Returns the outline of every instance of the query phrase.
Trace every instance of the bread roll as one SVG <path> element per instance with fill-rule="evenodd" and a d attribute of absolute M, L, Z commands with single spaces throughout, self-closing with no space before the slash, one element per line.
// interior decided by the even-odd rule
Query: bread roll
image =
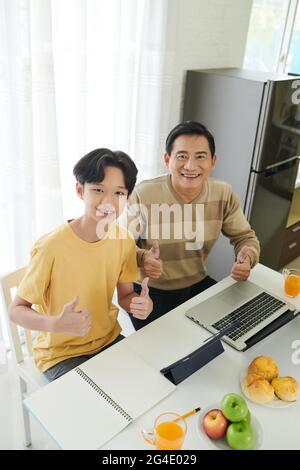
<path fill-rule="evenodd" d="M 276 363 L 271 357 L 265 356 L 257 356 L 251 363 L 248 368 L 248 373 L 251 374 L 255 374 L 260 376 L 261 378 L 266 380 L 270 382 L 273 378 L 276 378 L 279 374 L 279 372 L 278 367 Z"/>
<path fill-rule="evenodd" d="M 274 389 L 276 396 L 280 399 L 286 401 L 296 401 L 300 392 L 299 387 L 297 380 L 292 377 L 288 376 L 284 377 L 278 377 L 273 379 L 272 381 L 272 385 Z"/>
<path fill-rule="evenodd" d="M 255 374 L 248 374 L 244 379 L 243 385 L 245 386 L 243 387 L 248 387 L 250 385 L 255 381 L 259 379 L 261 379 L 261 377 L 259 375 Z"/>
<path fill-rule="evenodd" d="M 257 403 L 263 404 L 268 403 L 272 401 L 274 397 L 274 389 L 272 385 L 266 380 L 254 374 L 250 374 L 245 377 L 243 384 L 243 390 L 246 396 L 251 400 Z M 255 377 L 259 377 L 255 380 L 254 379 Z"/>

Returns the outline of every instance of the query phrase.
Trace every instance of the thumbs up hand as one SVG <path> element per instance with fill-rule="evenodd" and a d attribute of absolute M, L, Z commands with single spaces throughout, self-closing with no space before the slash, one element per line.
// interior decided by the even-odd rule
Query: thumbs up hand
<path fill-rule="evenodd" d="M 251 261 L 249 255 L 248 256 L 249 251 L 249 247 L 245 245 L 245 246 L 242 247 L 237 256 L 237 259 L 232 268 L 231 275 L 236 281 L 243 281 L 247 280 L 250 274 L 251 270 Z"/>
<path fill-rule="evenodd" d="M 150 250 L 149 250 L 151 254 L 154 258 L 155 259 L 159 259 L 160 253 L 159 244 L 158 240 L 154 240 L 152 246 Z"/>
<path fill-rule="evenodd" d="M 79 298 L 77 295 L 73 300 L 63 306 L 62 313 L 54 318 L 53 332 L 65 333 L 70 334 L 76 336 L 83 336 L 87 334 L 91 327 L 91 315 L 89 311 L 85 309 L 79 311 L 75 311 L 75 309 L 79 303 Z"/>
<path fill-rule="evenodd" d="M 160 254 L 160 250 L 158 241 L 156 240 L 155 240 L 152 245 L 151 249 L 146 251 L 145 252 L 142 258 L 142 266 L 146 276 L 155 279 L 160 277 L 162 273 L 163 268 L 163 264 L 161 259 L 159 259 Z"/>
<path fill-rule="evenodd" d="M 149 290 L 148 286 L 149 276 L 143 279 L 141 286 L 141 291 L 140 296 L 131 299 L 130 307 L 130 311 L 133 315 L 135 317 L 142 320 L 145 320 L 153 310 L 153 304 L 151 299 L 149 296 Z"/>
<path fill-rule="evenodd" d="M 237 263 L 242 264 L 243 264 L 247 257 L 249 252 L 249 250 L 248 246 L 244 245 L 238 254 L 237 257 Z"/>

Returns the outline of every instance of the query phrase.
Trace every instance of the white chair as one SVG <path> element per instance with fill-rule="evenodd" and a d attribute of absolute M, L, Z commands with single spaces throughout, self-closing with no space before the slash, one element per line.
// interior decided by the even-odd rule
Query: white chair
<path fill-rule="evenodd" d="M 26 268 L 21 268 L 0 278 L 0 289 L 3 300 L 3 304 L 7 327 L 10 340 L 10 344 L 18 380 L 18 391 L 20 399 L 23 436 L 24 446 L 31 446 L 31 437 L 29 413 L 25 406 L 23 401 L 28 395 L 42 386 L 48 383 L 47 379 L 38 371 L 34 363 L 32 351 L 32 334 L 30 330 L 24 330 L 25 342 L 23 346 L 20 336 L 20 332 L 18 326 L 10 321 L 8 309 L 12 301 L 12 290 L 17 287 L 24 276 Z"/>

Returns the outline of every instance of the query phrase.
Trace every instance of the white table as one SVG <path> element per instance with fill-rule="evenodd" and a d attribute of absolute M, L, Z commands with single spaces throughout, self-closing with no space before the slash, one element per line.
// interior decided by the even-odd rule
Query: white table
<path fill-rule="evenodd" d="M 177 390 L 151 410 L 130 425 L 100 449 L 150 449 L 141 436 L 141 429 L 151 427 L 156 416 L 163 412 L 172 411 L 182 414 L 198 406 L 203 408 L 220 401 L 223 395 L 230 392 L 241 393 L 239 382 L 239 372 L 248 365 L 252 358 L 260 354 L 271 355 L 278 363 L 283 375 L 294 375 L 300 383 L 300 362 L 297 366 L 292 363 L 292 342 L 298 340 L 300 349 L 300 314 L 298 317 L 245 352 L 239 352 L 224 343 L 225 352 L 177 386 Z M 235 282 L 228 276 L 216 285 L 183 304 L 141 330 L 126 338 L 132 348 L 150 364 L 159 370 L 198 348 L 202 341 L 211 334 L 195 324 L 184 315 L 186 310 Z M 300 400 L 289 407 L 279 409 L 269 408 L 247 401 L 250 411 L 255 414 L 262 426 L 264 435 L 262 449 L 300 449 Z M 278 296 L 300 308 L 300 298 L 291 300 L 284 295 L 282 275 L 262 265 L 257 265 L 252 271 L 250 280 Z M 206 449 L 210 448 L 205 441 L 201 440 L 196 430 L 197 414 L 188 418 L 188 430 L 183 449 Z"/>
<path fill-rule="evenodd" d="M 300 382 L 300 351 L 298 355 L 299 364 L 292 364 L 292 342 L 299 340 L 298 349 L 300 350 L 300 316 L 243 353 L 239 352 L 224 343 L 225 351 L 211 362 L 182 382 L 172 394 L 131 424 L 100 449 L 106 450 L 121 449 L 148 449 L 152 448 L 142 439 L 141 429 L 150 428 L 157 416 L 163 412 L 173 411 L 182 414 L 198 406 L 205 408 L 213 404 L 219 403 L 223 395 L 232 392 L 241 394 L 239 379 L 240 372 L 246 368 L 252 358 L 261 354 L 272 356 L 278 363 L 282 375 L 294 375 Z M 185 356 L 199 347 L 210 334 L 184 316 L 186 310 L 234 283 L 233 279 L 227 277 L 219 283 L 168 313 L 159 319 L 125 339 L 133 350 L 147 362 L 158 370 Z M 249 408 L 262 425 L 264 436 L 262 449 L 300 449 L 300 400 L 287 408 L 275 409 L 248 402 Z M 284 296 L 282 275 L 258 264 L 252 271 L 250 280 L 293 304 L 300 310 L 300 298 L 291 300 Z M 188 418 L 188 430 L 183 449 L 193 450 L 209 448 L 209 444 L 198 436 L 196 429 L 198 414 Z"/>

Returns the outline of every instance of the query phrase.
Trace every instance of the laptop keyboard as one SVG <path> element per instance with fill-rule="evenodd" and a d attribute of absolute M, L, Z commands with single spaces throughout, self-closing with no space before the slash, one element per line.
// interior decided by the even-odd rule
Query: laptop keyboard
<path fill-rule="evenodd" d="M 263 292 L 252 299 L 251 300 L 218 321 L 212 325 L 216 330 L 220 330 L 229 325 L 235 320 L 239 320 L 240 326 L 226 336 L 232 340 L 237 340 L 260 323 L 282 307 L 285 303 L 264 292 Z"/>

